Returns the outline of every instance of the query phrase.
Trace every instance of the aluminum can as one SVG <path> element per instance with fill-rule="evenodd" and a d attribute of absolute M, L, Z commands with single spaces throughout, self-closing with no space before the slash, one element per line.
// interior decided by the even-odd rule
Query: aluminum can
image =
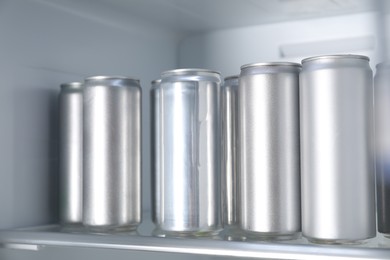
<path fill-rule="evenodd" d="M 376 74 L 374 79 L 375 121 L 375 132 L 376 140 L 375 144 L 376 160 L 376 170 L 377 192 L 377 209 L 378 231 L 387 235 L 390 235 L 390 117 L 389 119 L 390 111 L 390 63 L 381 63 L 376 66 Z"/>
<path fill-rule="evenodd" d="M 82 194 L 83 190 L 83 85 L 79 82 L 73 82 L 60 85 L 59 106 L 60 139 L 59 150 L 60 158 L 59 162 L 60 184 L 60 222 L 64 225 L 80 225 L 82 222 L 83 208 L 82 209 L 83 198 Z"/>
<path fill-rule="evenodd" d="M 220 121 L 219 111 L 220 77 L 219 73 L 207 70 L 197 69 L 178 69 L 164 72 L 163 71 L 160 89 L 158 117 L 160 121 L 158 127 L 161 146 L 157 146 L 161 157 L 160 169 L 154 172 L 154 192 L 153 205 L 155 212 L 155 219 L 156 227 L 154 234 L 158 236 L 202 236 L 211 235 L 220 229 L 220 154 L 221 150 L 220 143 Z"/>
<path fill-rule="evenodd" d="M 162 168 L 161 159 L 161 139 L 160 135 L 162 134 L 161 127 L 161 121 L 160 117 L 161 104 L 160 99 L 161 91 L 160 89 L 161 79 L 151 81 L 150 101 L 151 123 L 151 172 L 152 170 L 151 178 L 151 182 L 152 186 L 151 190 L 152 194 L 152 198 L 155 198 L 156 194 L 159 194 L 160 191 L 158 190 L 160 186 L 156 185 L 162 181 L 158 179 L 162 174 L 157 172 Z M 156 224 L 156 212 L 161 212 L 161 204 L 154 204 L 152 207 L 152 221 Z"/>
<path fill-rule="evenodd" d="M 221 88 L 221 105 L 222 135 L 222 172 L 221 176 L 222 184 L 221 188 L 222 190 L 222 222 L 224 227 L 237 225 L 237 181 L 236 141 L 237 127 L 236 120 L 237 112 L 237 93 L 239 80 L 239 76 L 225 77 L 223 86 Z"/>
<path fill-rule="evenodd" d="M 136 228 L 141 221 L 141 88 L 138 80 L 124 77 L 114 77 L 98 76 L 85 79 L 84 87 L 84 181 L 84 211 L 83 224 L 91 230 L 101 231 L 122 230 L 131 230 Z"/>
<path fill-rule="evenodd" d="M 300 94 L 302 193 L 302 229 L 303 235 L 313 242 L 326 243 L 353 243 L 376 236 L 375 208 L 375 183 L 374 160 L 371 147 L 373 140 L 373 95 L 372 72 L 369 65 L 368 57 L 357 55 L 330 55 L 309 58 L 302 61 L 303 67 L 300 77 Z"/>
<path fill-rule="evenodd" d="M 239 226 L 246 233 L 248 238 L 264 237 L 274 239 L 288 239 L 296 237 L 301 229 L 300 184 L 300 155 L 299 132 L 299 73 L 301 69 L 301 64 L 285 62 L 276 62 L 272 63 L 260 63 L 244 65 L 241 69 L 238 92 L 239 99 L 238 106 L 238 119 L 239 123 L 238 132 L 239 183 L 240 187 L 239 202 Z"/>

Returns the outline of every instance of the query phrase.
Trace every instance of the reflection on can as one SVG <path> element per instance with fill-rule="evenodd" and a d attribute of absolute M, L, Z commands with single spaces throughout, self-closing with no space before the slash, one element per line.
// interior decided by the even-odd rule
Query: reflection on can
<path fill-rule="evenodd" d="M 300 184 L 299 114 L 299 73 L 301 69 L 300 64 L 283 62 L 260 63 L 241 66 L 241 71 L 238 92 L 239 99 L 238 110 L 238 119 L 239 123 L 238 134 L 239 144 L 238 149 L 240 185 L 239 204 L 239 227 L 246 232 L 248 238 L 259 238 L 264 237 L 274 239 L 288 239 L 296 237 L 301 229 Z"/>
<path fill-rule="evenodd" d="M 213 233 L 220 228 L 220 186 L 219 182 L 220 168 L 219 100 L 220 77 L 218 73 L 212 71 L 196 69 L 181 69 L 163 72 L 158 101 L 153 100 L 158 107 L 159 126 L 155 126 L 155 130 L 159 131 L 160 144 L 153 145 L 158 151 L 161 168 L 154 172 L 154 199 L 153 203 L 156 227 L 155 234 L 160 236 L 169 235 L 177 236 L 208 235 Z"/>
<path fill-rule="evenodd" d="M 84 94 L 84 173 L 85 178 L 84 185 L 84 213 L 83 224 L 92 230 L 102 231 L 109 230 L 134 230 L 141 221 L 141 89 L 138 80 L 122 77 L 109 77 L 99 76 L 85 79 Z"/>
<path fill-rule="evenodd" d="M 377 71 L 375 77 L 375 83 L 374 88 L 375 96 L 375 118 L 376 154 L 376 169 L 377 191 L 377 207 L 378 231 L 387 235 L 390 235 L 390 116 L 390 65 L 387 63 L 382 63 L 377 65 Z"/>
<path fill-rule="evenodd" d="M 161 157 L 161 138 L 160 136 L 162 132 L 161 129 L 160 108 L 161 110 L 160 95 L 160 89 L 161 79 L 151 81 L 152 87 L 150 93 L 151 128 L 151 172 L 152 170 L 151 179 L 151 186 L 152 198 L 155 198 L 156 194 L 160 193 L 158 184 L 162 180 L 158 179 L 161 175 L 158 171 L 162 170 Z M 161 204 L 154 204 L 152 207 L 152 221 L 156 224 L 156 212 L 161 212 Z M 153 202 L 157 201 L 153 199 Z"/>
<path fill-rule="evenodd" d="M 375 236 L 375 180 L 373 159 L 371 148 L 373 129 L 373 97 L 372 74 L 367 57 L 356 55 L 330 55 L 310 58 L 303 60 L 303 67 L 300 79 L 301 152 L 302 160 L 302 207 L 303 211 L 302 228 L 303 235 L 314 242 L 337 243 L 351 243 Z"/>
<path fill-rule="evenodd" d="M 239 77 L 237 76 L 232 76 L 224 79 L 224 83 L 221 89 L 221 109 L 222 131 L 222 172 L 221 176 L 222 184 L 222 219 L 224 227 L 234 225 L 236 225 L 237 219 L 237 210 L 236 206 L 237 202 L 237 171 L 236 148 L 236 129 L 237 93 Z"/>
<path fill-rule="evenodd" d="M 82 83 L 76 82 L 61 84 L 61 90 L 59 98 L 60 138 L 59 152 L 60 156 L 60 222 L 64 225 L 78 225 L 82 222 L 83 184 L 83 111 L 83 87 Z"/>

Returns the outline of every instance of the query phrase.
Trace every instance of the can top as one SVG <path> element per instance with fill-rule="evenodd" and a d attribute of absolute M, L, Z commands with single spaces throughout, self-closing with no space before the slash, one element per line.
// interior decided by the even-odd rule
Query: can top
<path fill-rule="evenodd" d="M 161 83 L 161 79 L 156 79 L 152 81 L 151 82 L 152 87 L 158 87 L 156 85 Z"/>
<path fill-rule="evenodd" d="M 185 69 L 179 69 L 164 71 L 161 75 L 162 79 L 174 76 L 195 77 L 193 80 L 202 80 L 202 77 L 205 77 L 214 78 L 219 81 L 220 81 L 220 72 L 204 69 L 191 68 L 187 68 Z M 182 79 L 185 80 L 187 79 Z"/>
<path fill-rule="evenodd" d="M 239 75 L 233 75 L 231 76 L 225 77 L 224 80 L 225 81 L 238 79 L 239 77 Z"/>
<path fill-rule="evenodd" d="M 135 85 L 139 86 L 140 84 L 140 80 L 135 78 L 120 76 L 91 76 L 93 77 L 88 77 L 84 80 L 85 84 L 87 84 L 91 82 L 108 82 L 106 81 L 114 83 L 110 86 L 121 86 L 129 84 L 131 85 Z"/>
<path fill-rule="evenodd" d="M 285 66 L 301 68 L 301 64 L 297 63 L 289 62 L 262 62 L 260 63 L 254 63 L 246 64 L 241 66 L 241 70 L 248 69 L 246 68 L 259 67 L 287 67 Z"/>
<path fill-rule="evenodd" d="M 222 86 L 223 87 L 238 87 L 239 83 L 239 75 L 235 75 L 226 77 L 225 76 L 224 83 Z"/>
<path fill-rule="evenodd" d="M 241 66 L 241 70 L 240 77 L 244 76 L 270 74 L 288 73 L 297 75 L 301 70 L 301 64 L 289 62 L 265 62 L 263 63 L 256 63 L 248 64 Z"/>
<path fill-rule="evenodd" d="M 349 54 L 337 54 L 335 55 L 326 55 L 310 57 L 302 60 L 302 64 L 308 62 L 319 60 L 327 60 L 332 59 L 330 60 L 339 59 L 359 59 L 368 61 L 370 60 L 369 57 L 363 55 Z"/>
<path fill-rule="evenodd" d="M 80 82 L 70 82 L 68 83 L 64 83 L 60 85 L 60 88 L 63 89 L 81 89 L 83 86 L 84 85 Z"/>

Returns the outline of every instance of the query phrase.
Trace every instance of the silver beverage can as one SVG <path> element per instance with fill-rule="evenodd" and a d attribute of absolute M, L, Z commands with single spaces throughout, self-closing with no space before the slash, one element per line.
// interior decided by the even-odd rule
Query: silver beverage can
<path fill-rule="evenodd" d="M 301 64 L 285 62 L 274 62 L 272 63 L 259 63 L 244 65 L 241 69 L 238 92 L 238 119 L 239 125 L 238 130 L 239 188 L 239 225 L 249 239 L 290 239 L 296 237 L 301 229 L 300 184 L 300 155 L 299 132 L 299 73 L 301 69 Z"/>
<path fill-rule="evenodd" d="M 372 72 L 369 65 L 368 57 L 357 55 L 330 55 L 309 58 L 302 61 L 303 67 L 300 77 L 300 95 L 302 191 L 302 229 L 303 235 L 313 242 L 326 243 L 354 243 L 358 241 L 374 237 L 376 233 L 375 208 L 375 183 L 374 160 L 371 150 L 371 145 L 373 141 L 373 95 Z"/>
<path fill-rule="evenodd" d="M 238 187 L 237 170 L 236 145 L 237 123 L 236 124 L 237 110 L 237 95 L 239 80 L 239 75 L 232 76 L 224 78 L 224 83 L 221 88 L 221 99 L 222 141 L 222 166 L 221 179 L 222 187 L 221 185 L 222 197 L 222 224 L 230 239 L 234 239 L 232 238 L 237 222 L 237 191 Z"/>
<path fill-rule="evenodd" d="M 92 231 L 133 230 L 141 223 L 141 88 L 138 80 L 124 77 L 112 77 L 98 76 L 85 79 L 84 87 L 84 198 L 84 211 L 83 224 Z"/>
<path fill-rule="evenodd" d="M 60 134 L 59 153 L 60 157 L 59 164 L 60 201 L 60 222 L 65 226 L 81 225 L 83 213 L 83 155 L 83 87 L 82 83 L 76 82 L 62 84 L 60 87 L 59 104 L 59 130 Z"/>
<path fill-rule="evenodd" d="M 374 79 L 375 123 L 375 130 L 376 143 L 375 141 L 376 163 L 377 199 L 377 209 L 378 231 L 388 236 L 390 235 L 390 116 L 390 63 L 381 63 L 376 66 L 376 74 Z"/>
<path fill-rule="evenodd" d="M 151 182 L 152 186 L 151 190 L 153 199 L 159 193 L 159 185 L 156 185 L 162 181 L 156 178 L 160 178 L 161 174 L 157 172 L 160 171 L 162 167 L 161 160 L 161 125 L 160 112 L 161 108 L 160 97 L 161 90 L 160 89 L 161 79 L 151 81 L 150 99 L 151 125 L 151 172 L 152 170 L 151 178 Z M 161 204 L 155 204 L 152 207 L 152 221 L 156 224 L 156 212 L 161 212 Z M 154 203 L 156 200 L 152 199 Z"/>
<path fill-rule="evenodd" d="M 154 234 L 158 236 L 201 236 L 212 235 L 220 229 L 220 126 L 219 108 L 220 78 L 219 73 L 207 70 L 197 69 L 178 69 L 164 72 L 163 71 L 158 102 L 160 108 L 158 112 L 159 126 L 154 128 L 160 131 L 160 145 L 155 145 L 161 157 L 160 169 L 154 172 L 154 194 L 153 203 L 156 227 Z"/>

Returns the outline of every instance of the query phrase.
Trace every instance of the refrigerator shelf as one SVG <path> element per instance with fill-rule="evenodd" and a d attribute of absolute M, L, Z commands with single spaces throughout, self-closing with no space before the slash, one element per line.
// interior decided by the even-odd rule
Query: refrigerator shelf
<path fill-rule="evenodd" d="M 43 250 L 47 247 L 97 248 L 104 249 L 127 250 L 130 254 L 133 252 L 149 252 L 214 256 L 247 258 L 268 259 L 356 259 L 389 259 L 390 255 L 390 240 L 381 236 L 376 237 L 359 246 L 337 245 L 319 245 L 309 244 L 305 239 L 301 239 L 285 242 L 243 242 L 216 240 L 201 238 L 203 239 L 197 239 L 160 238 L 148 236 L 125 234 L 109 234 L 105 235 L 81 233 L 65 233 L 59 232 L 59 226 L 55 225 L 41 226 L 26 229 L 8 230 L 0 231 L 0 247 L 25 250 Z"/>

